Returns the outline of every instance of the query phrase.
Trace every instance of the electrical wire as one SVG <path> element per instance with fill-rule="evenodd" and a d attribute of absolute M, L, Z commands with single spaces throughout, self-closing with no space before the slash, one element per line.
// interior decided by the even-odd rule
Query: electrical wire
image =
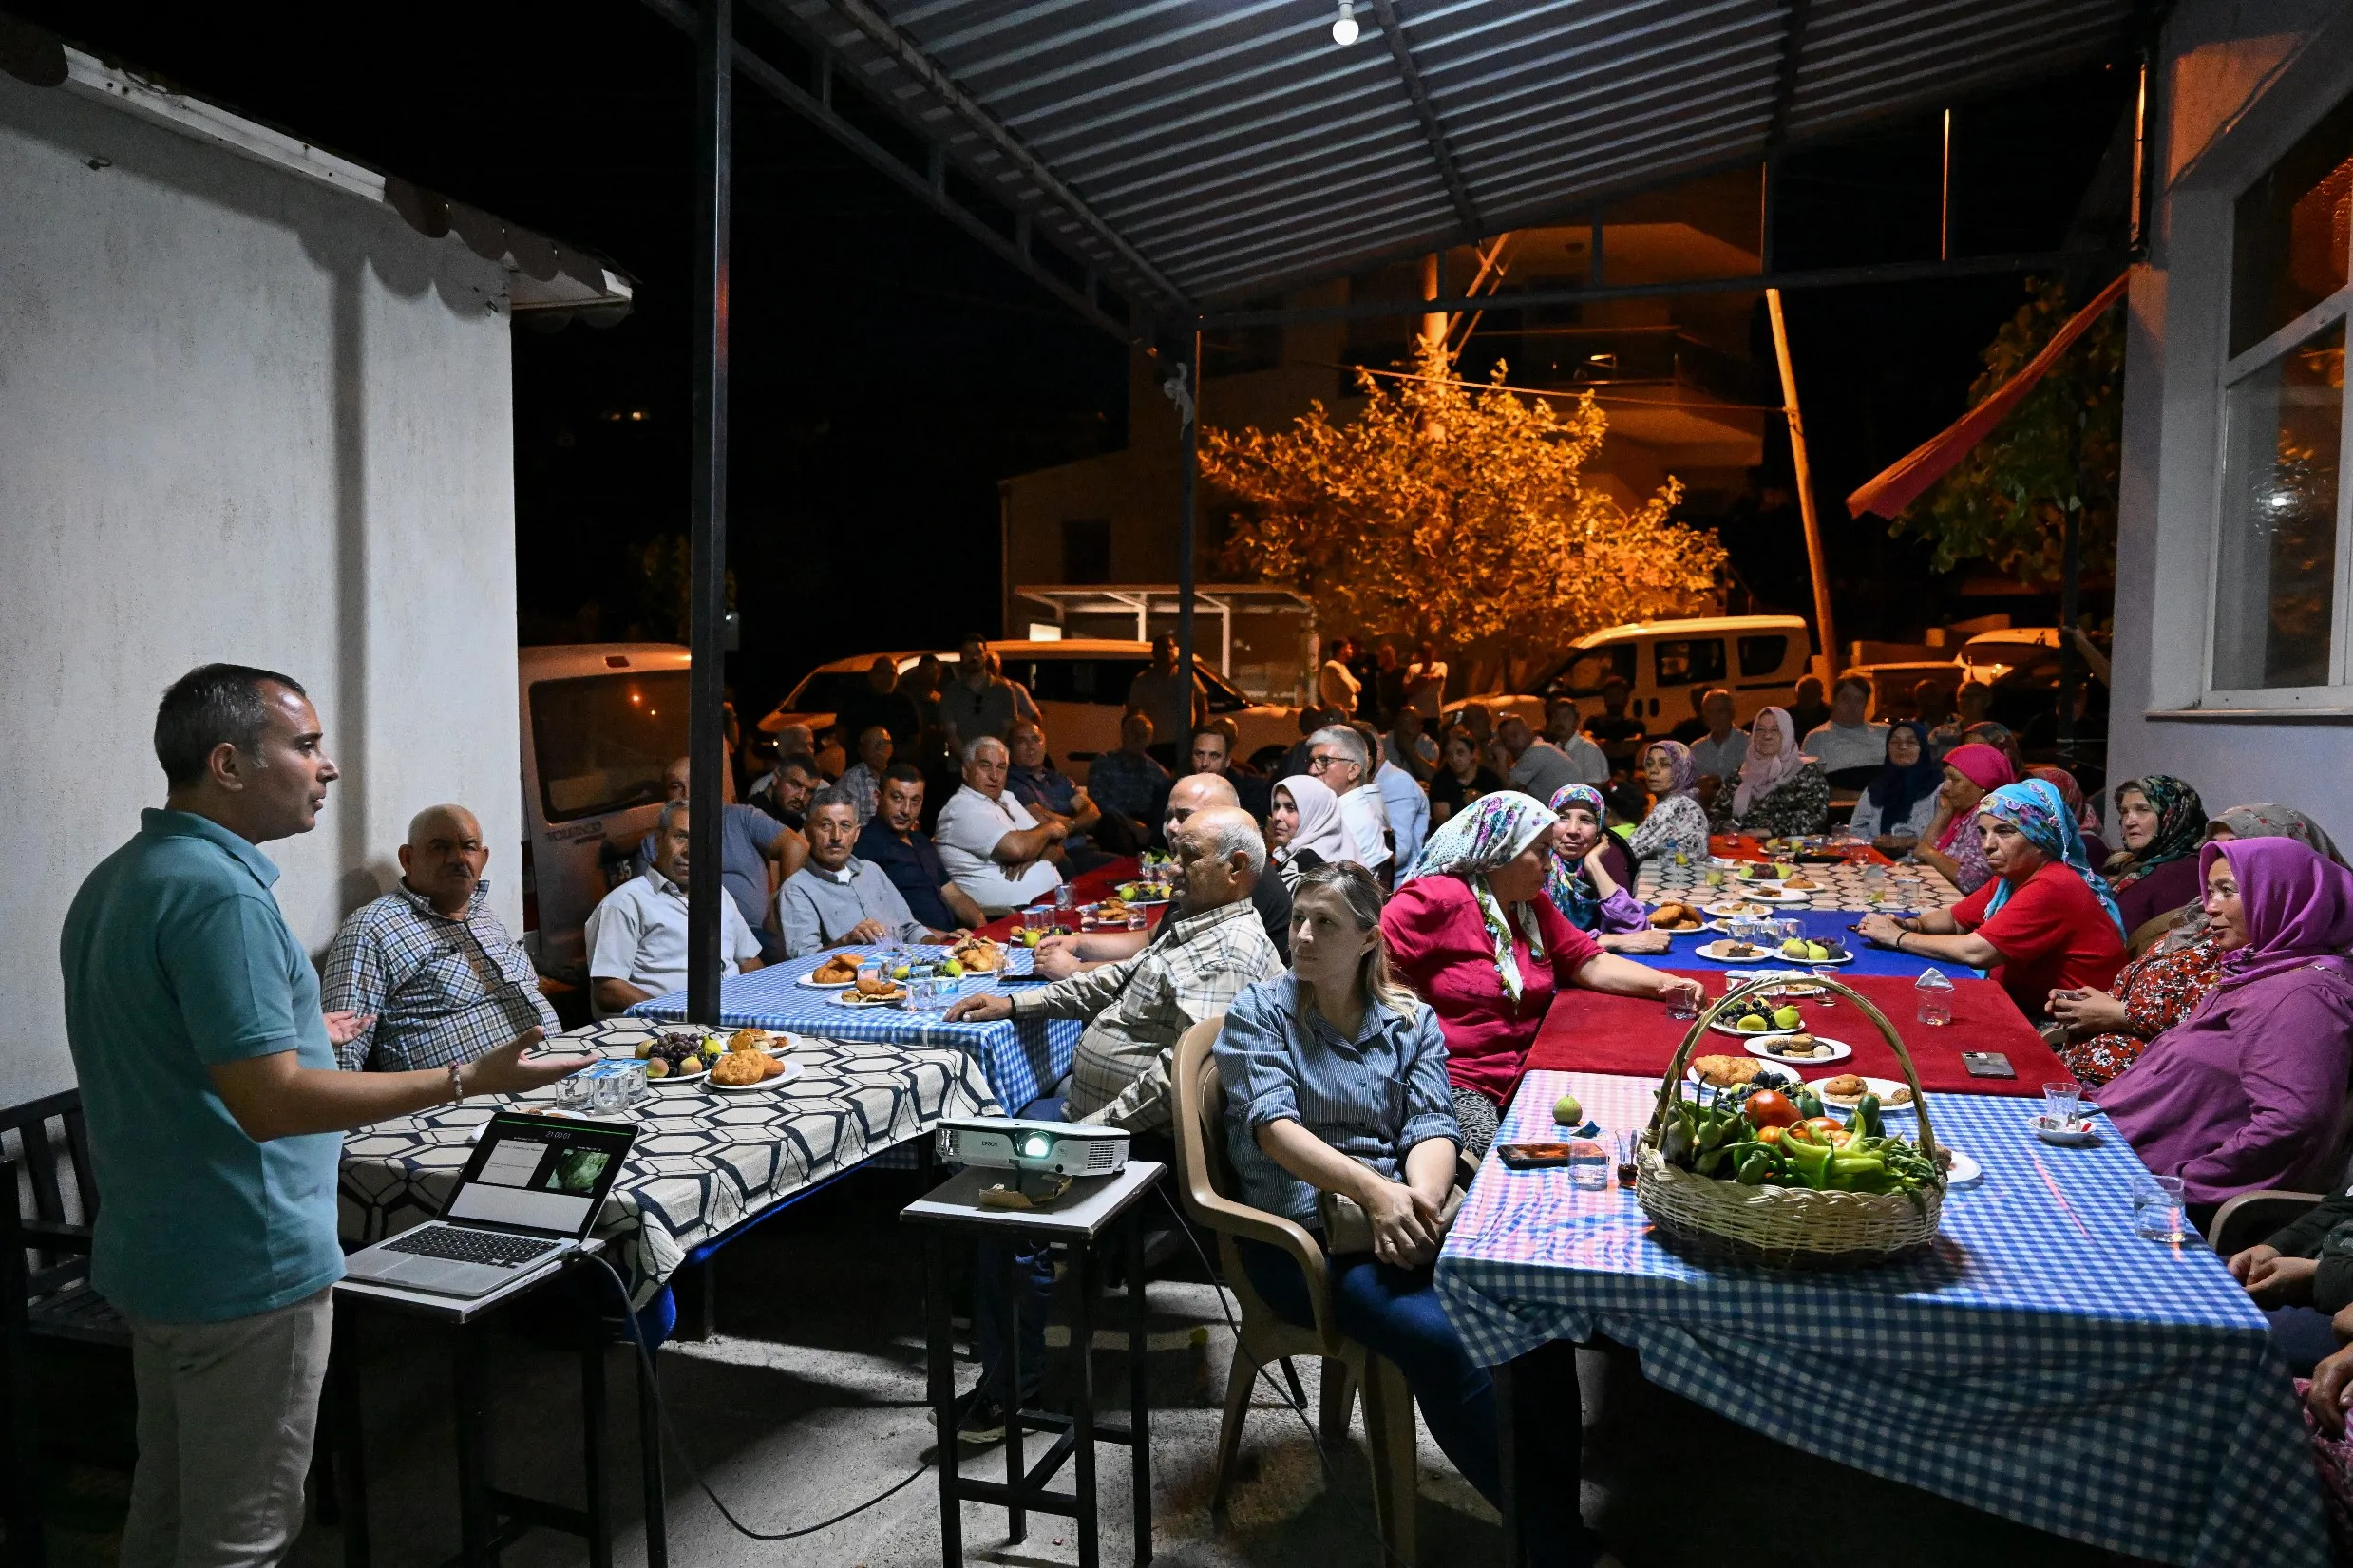
<path fill-rule="evenodd" d="M 818 1533 L 872 1508 L 907 1487 L 933 1466 L 930 1462 L 920 1464 L 912 1473 L 879 1494 L 818 1523 L 776 1532 L 760 1531 L 741 1521 L 717 1494 L 696 1465 L 675 1429 L 660 1389 L 654 1360 L 643 1336 L 642 1326 L 630 1307 L 628 1291 L 617 1270 L 599 1254 L 592 1258 L 614 1282 L 622 1309 L 622 1315 L 655 1405 L 659 1427 L 697 1485 L 731 1528 L 750 1540 L 772 1542 L 795 1540 Z"/>

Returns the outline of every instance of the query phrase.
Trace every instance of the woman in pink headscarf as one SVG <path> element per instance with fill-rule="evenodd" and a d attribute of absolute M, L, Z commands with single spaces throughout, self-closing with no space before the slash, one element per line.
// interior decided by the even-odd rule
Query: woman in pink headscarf
<path fill-rule="evenodd" d="M 1760 710 L 1752 724 L 1746 758 L 1739 770 L 1737 788 L 1728 795 L 1719 788 L 1716 797 L 1713 823 L 1718 831 L 1740 831 L 1759 839 L 1821 832 L 1826 825 L 1831 784 L 1820 765 L 1799 752 L 1793 720 L 1783 708 L 1769 706 Z"/>
<path fill-rule="evenodd" d="M 1943 758 L 1945 782 L 1940 790 L 1938 805 L 1920 839 L 1915 857 L 1945 876 L 1964 895 L 1974 893 L 1994 876 L 1981 846 L 1975 827 L 1978 804 L 1989 791 L 2019 782 L 2007 757 L 1994 746 L 1970 743 L 1957 747 Z"/>
<path fill-rule="evenodd" d="M 2187 1019 L 2154 1039 L 2133 1067 L 2093 1095 L 2152 1171 L 2184 1177 L 2187 1202 L 2211 1207 L 2241 1192 L 2277 1187 L 2314 1189 L 2333 1184 L 2341 1162 L 2341 1137 L 2353 1044 L 2353 875 L 2293 840 L 2274 838 L 2210 843 L 2200 852 L 2206 911 L 2224 951 L 2221 980 Z"/>

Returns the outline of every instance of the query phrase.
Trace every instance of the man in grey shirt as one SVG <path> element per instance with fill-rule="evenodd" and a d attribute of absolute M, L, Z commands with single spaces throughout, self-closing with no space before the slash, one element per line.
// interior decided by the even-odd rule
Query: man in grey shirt
<path fill-rule="evenodd" d="M 1514 788 L 1548 803 L 1553 794 L 1565 785 L 1581 782 L 1576 766 L 1561 749 L 1547 741 L 1537 740 L 1524 719 L 1515 714 L 1506 717 L 1496 729 L 1497 738 L 1511 762 L 1508 780 Z"/>
<path fill-rule="evenodd" d="M 983 736 L 1004 741 L 1019 712 L 1013 685 L 993 672 L 986 641 L 976 635 L 962 639 L 956 676 L 939 692 L 939 716 L 952 750 L 959 755 L 964 747 Z"/>
<path fill-rule="evenodd" d="M 914 917 L 902 895 L 882 869 L 854 857 L 852 849 L 861 830 L 855 803 L 837 785 L 817 794 L 806 816 L 809 855 L 807 862 L 782 885 L 778 897 L 778 918 L 787 956 L 799 957 L 842 945 L 937 940 L 940 935 Z"/>
<path fill-rule="evenodd" d="M 1726 782 L 1736 780 L 1744 762 L 1748 746 L 1748 736 L 1735 727 L 1736 702 L 1730 690 L 1718 687 L 1704 693 L 1699 713 L 1707 727 L 1704 735 L 1689 744 L 1697 778 L 1711 778 Z"/>

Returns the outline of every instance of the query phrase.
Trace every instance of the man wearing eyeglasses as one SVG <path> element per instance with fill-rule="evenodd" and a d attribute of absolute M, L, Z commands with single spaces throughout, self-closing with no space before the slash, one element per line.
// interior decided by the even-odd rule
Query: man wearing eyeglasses
<path fill-rule="evenodd" d="M 1377 789 L 1365 787 L 1370 771 L 1370 753 L 1360 733 L 1346 725 L 1335 725 L 1317 730 L 1309 739 L 1308 773 L 1334 791 L 1357 860 L 1385 882 L 1392 855 L 1385 806 Z"/>

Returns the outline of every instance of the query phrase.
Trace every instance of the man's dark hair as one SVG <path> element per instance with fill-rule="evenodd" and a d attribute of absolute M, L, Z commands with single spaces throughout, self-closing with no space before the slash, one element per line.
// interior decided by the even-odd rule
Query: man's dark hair
<path fill-rule="evenodd" d="M 170 785 L 175 787 L 195 782 L 204 776 L 212 751 L 225 741 L 249 755 L 256 750 L 268 724 L 269 707 L 261 688 L 273 683 L 307 698 L 305 688 L 289 676 L 267 670 L 216 662 L 191 670 L 166 690 L 159 706 L 154 729 L 154 748 Z"/>
<path fill-rule="evenodd" d="M 883 779 L 921 784 L 925 782 L 922 772 L 915 765 L 908 763 L 894 763 L 885 769 Z"/>
<path fill-rule="evenodd" d="M 825 776 L 811 753 L 796 751 L 779 758 L 776 765 L 779 770 L 789 767 L 797 767 L 813 779 L 822 779 Z"/>
<path fill-rule="evenodd" d="M 1833 695 L 1846 690 L 1850 688 L 1858 690 L 1868 698 L 1872 694 L 1873 689 L 1871 681 L 1866 677 L 1854 674 L 1850 674 L 1840 678 L 1833 689 Z"/>

